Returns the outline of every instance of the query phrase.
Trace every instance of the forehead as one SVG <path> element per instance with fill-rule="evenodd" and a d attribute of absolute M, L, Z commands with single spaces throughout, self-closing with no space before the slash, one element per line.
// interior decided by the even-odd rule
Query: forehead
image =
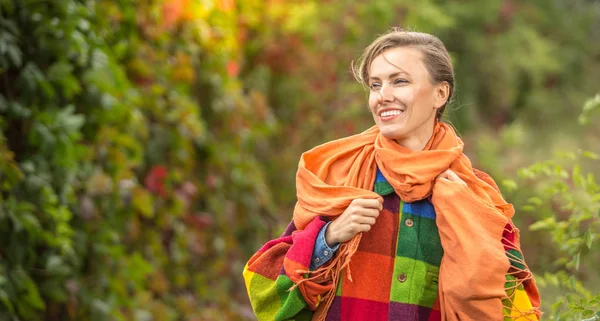
<path fill-rule="evenodd" d="M 420 50 L 412 47 L 394 47 L 386 50 L 382 53 L 374 58 L 369 68 L 369 77 L 374 77 L 381 78 L 393 73 L 403 72 L 416 76 L 424 72 L 427 72 L 422 60 L 423 55 Z"/>

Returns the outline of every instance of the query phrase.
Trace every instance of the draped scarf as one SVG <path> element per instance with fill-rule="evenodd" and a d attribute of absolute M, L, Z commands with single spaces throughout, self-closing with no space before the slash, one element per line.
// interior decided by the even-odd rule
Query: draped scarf
<path fill-rule="evenodd" d="M 381 199 L 372 189 L 378 167 L 402 201 L 409 203 L 430 197 L 437 214 L 436 220 L 444 253 L 440 267 L 439 290 L 440 309 L 444 320 L 502 320 L 502 299 L 506 297 L 504 286 L 510 264 L 501 242 L 505 226 L 514 214 L 513 206 L 505 201 L 489 176 L 472 168 L 471 162 L 463 152 L 464 145 L 451 126 L 442 122 L 436 122 L 432 137 L 422 151 L 412 151 L 383 136 L 375 126 L 359 134 L 326 143 L 304 153 L 300 160 L 296 178 L 297 202 L 294 211 L 294 223 L 301 230 L 318 215 L 336 219 L 356 198 Z M 323 320 L 335 296 L 335 289 L 342 271 L 352 281 L 352 276 L 349 263 L 361 240 L 360 233 L 339 247 L 337 256 L 328 264 L 314 271 L 300 271 L 292 280 L 300 290 L 308 304 L 316 309 L 312 320 Z M 442 173 L 451 168 L 467 185 L 436 178 Z M 331 288 L 323 295 L 321 286 L 316 290 L 314 283 L 307 280 L 331 281 Z"/>

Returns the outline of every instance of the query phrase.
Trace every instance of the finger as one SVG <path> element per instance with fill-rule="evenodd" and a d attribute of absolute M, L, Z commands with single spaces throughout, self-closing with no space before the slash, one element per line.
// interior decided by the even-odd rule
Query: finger
<path fill-rule="evenodd" d="M 449 179 L 448 177 L 449 177 L 448 171 L 450 170 L 447 170 L 443 172 L 436 177 L 440 178 Z"/>
<path fill-rule="evenodd" d="M 371 225 L 375 224 L 376 220 L 376 218 L 372 216 L 358 216 L 354 221 L 359 224 L 366 224 Z"/>
<path fill-rule="evenodd" d="M 380 200 L 378 199 L 356 199 L 352 201 L 352 204 L 360 206 L 365 208 L 382 209 L 382 204 Z"/>
<path fill-rule="evenodd" d="M 368 224 L 362 224 L 356 229 L 360 232 L 366 232 L 370 231 L 372 226 Z"/>
<path fill-rule="evenodd" d="M 464 185 L 468 185 L 467 184 L 458 174 L 453 171 L 450 171 L 451 179 L 451 181 Z"/>
<path fill-rule="evenodd" d="M 359 212 L 355 213 L 354 214 L 350 216 L 349 221 L 350 222 L 354 224 L 365 224 L 372 221 L 376 219 L 379 214 L 380 213 L 376 210 L 370 209 L 363 209 Z M 378 213 L 373 213 L 376 212 Z"/>
<path fill-rule="evenodd" d="M 458 175 L 453 171 L 451 170 L 447 170 L 446 172 L 448 175 L 448 179 L 450 179 L 452 181 L 460 181 L 460 179 Z"/>
<path fill-rule="evenodd" d="M 373 217 L 375 218 L 379 216 L 380 215 L 380 211 L 378 209 L 368 208 L 363 208 L 357 212 L 358 215 L 368 217 Z"/>

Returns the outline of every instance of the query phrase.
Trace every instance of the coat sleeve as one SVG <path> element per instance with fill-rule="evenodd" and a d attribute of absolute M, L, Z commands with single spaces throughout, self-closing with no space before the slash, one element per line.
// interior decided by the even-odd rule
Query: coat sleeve
<path fill-rule="evenodd" d="M 505 321 L 513 320 L 522 321 L 530 320 L 537 321 L 540 319 L 540 296 L 532 274 L 526 264 L 522 253 L 520 249 L 519 235 L 519 231 L 510 220 L 505 227 L 502 242 L 507 256 L 511 264 L 506 277 L 505 287 L 507 296 L 503 301 L 503 312 Z"/>
<path fill-rule="evenodd" d="M 308 271 L 313 253 L 314 244 L 319 232 L 326 222 L 317 217 L 302 230 L 298 230 L 292 221 L 285 232 L 278 238 L 268 242 L 250 258 L 243 270 L 243 275 L 252 308 L 258 320 L 311 320 L 313 313 L 319 302 L 310 302 L 310 298 L 315 297 L 315 294 L 328 292 L 332 285 L 327 282 L 316 280 L 307 280 L 300 286 L 294 287 L 294 281 L 305 277 L 303 272 Z"/>
<path fill-rule="evenodd" d="M 531 320 L 538 321 L 541 315 L 540 306 L 540 296 L 532 274 L 526 265 L 523 254 L 520 248 L 519 228 L 518 230 L 510 219 L 505 227 L 502 237 L 502 243 L 504 247 L 505 253 L 509 260 L 510 264 L 509 270 L 506 276 L 505 291 L 506 289 L 506 298 L 502 300 L 503 306 L 504 321 L 513 320 L 522 321 Z M 487 183 L 494 189 L 500 193 L 500 189 L 491 177 L 486 173 L 474 168 L 474 172 L 477 177 Z"/>

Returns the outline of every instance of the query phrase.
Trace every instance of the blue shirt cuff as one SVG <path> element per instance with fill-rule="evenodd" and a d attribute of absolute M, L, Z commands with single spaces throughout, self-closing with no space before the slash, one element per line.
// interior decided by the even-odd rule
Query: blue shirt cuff
<path fill-rule="evenodd" d="M 314 247 L 310 266 L 310 270 L 314 270 L 321 266 L 330 260 L 338 249 L 340 245 L 339 243 L 332 247 L 329 247 L 325 239 L 325 233 L 327 228 L 331 222 L 329 222 L 322 227 L 316 239 Z"/>

